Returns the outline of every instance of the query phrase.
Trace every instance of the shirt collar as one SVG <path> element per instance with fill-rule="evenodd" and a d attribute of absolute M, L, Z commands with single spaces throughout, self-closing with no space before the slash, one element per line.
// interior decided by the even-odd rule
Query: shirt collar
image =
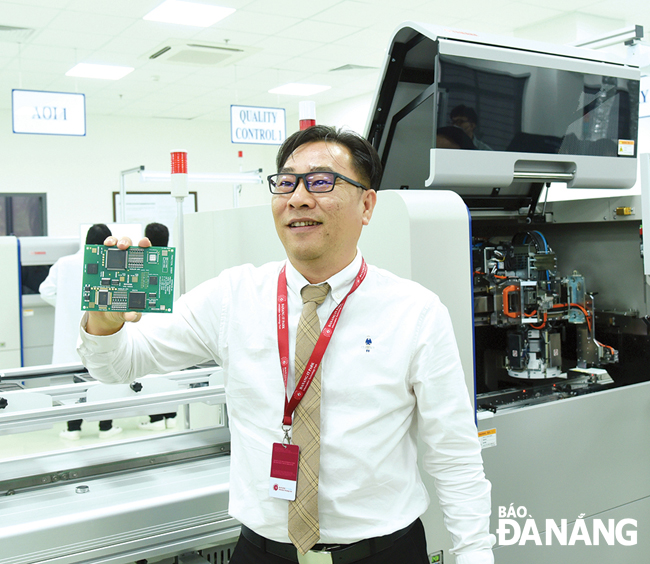
<path fill-rule="evenodd" d="M 357 247 L 357 252 L 353 261 L 345 268 L 332 276 L 326 281 L 330 286 L 331 290 L 330 294 L 338 305 L 345 297 L 351 288 L 358 273 L 361 267 L 362 257 L 361 253 Z M 286 262 L 287 286 L 289 291 L 299 295 L 302 288 L 310 283 L 293 267 L 289 259 Z"/>

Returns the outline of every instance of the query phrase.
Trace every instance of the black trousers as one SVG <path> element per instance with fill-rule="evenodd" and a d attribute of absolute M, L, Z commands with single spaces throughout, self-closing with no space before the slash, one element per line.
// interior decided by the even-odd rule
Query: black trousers
<path fill-rule="evenodd" d="M 359 560 L 354 564 L 428 564 L 425 534 L 422 522 L 418 519 L 408 533 L 396 541 L 394 545 L 369 557 Z M 241 535 L 232 556 L 228 564 L 287 564 L 289 560 L 264 552 Z"/>
<path fill-rule="evenodd" d="M 67 431 L 80 431 L 82 425 L 83 419 L 79 419 L 77 420 L 72 420 L 67 422 Z M 100 421 L 99 425 L 99 429 L 103 432 L 112 428 L 112 420 L 106 420 L 104 421 Z"/>

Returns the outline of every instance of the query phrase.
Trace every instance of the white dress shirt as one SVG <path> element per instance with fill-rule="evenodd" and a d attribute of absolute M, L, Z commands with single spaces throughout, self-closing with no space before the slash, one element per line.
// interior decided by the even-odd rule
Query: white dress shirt
<path fill-rule="evenodd" d="M 322 362 L 321 429 L 321 457 L 319 483 L 319 512 L 322 543 L 347 543 L 388 534 L 407 526 L 425 512 L 430 500 L 417 470 L 416 433 L 425 443 L 424 467 L 435 477 L 437 492 L 453 542 L 458 564 L 491 563 L 494 537 L 489 534 L 490 484 L 485 478 L 475 424 L 448 312 L 436 295 L 418 284 L 371 266 L 364 281 L 348 299 Z M 194 289 L 175 304 L 173 314 L 150 315 L 110 336 L 97 338 L 83 331 L 79 354 L 93 376 L 105 382 L 128 382 L 147 373 L 169 372 L 214 358 L 223 368 L 231 434 L 230 514 L 260 535 L 281 542 L 290 542 L 287 533 L 288 501 L 268 497 L 272 443 L 283 441 L 282 422 L 285 393 L 278 352 L 276 310 L 278 273 L 284 263 L 275 262 L 257 268 L 247 265 L 230 269 Z M 290 394 L 294 388 L 293 363 L 297 325 L 302 309 L 301 288 L 309 283 L 287 262 L 290 358 Z M 318 310 L 321 327 L 350 289 L 361 264 L 361 254 L 349 266 L 328 280 L 332 290 Z"/>
<path fill-rule="evenodd" d="M 43 300 L 55 307 L 52 364 L 66 363 L 79 363 L 80 359 L 77 350 L 77 342 L 79 331 L 79 322 L 82 316 L 81 304 L 84 252 L 83 244 L 78 253 L 60 258 L 52 265 L 46 278 L 39 287 L 39 292 Z"/>

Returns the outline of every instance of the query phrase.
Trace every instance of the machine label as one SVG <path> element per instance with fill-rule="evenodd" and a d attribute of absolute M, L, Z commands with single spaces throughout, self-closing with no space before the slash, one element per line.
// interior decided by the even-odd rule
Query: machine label
<path fill-rule="evenodd" d="M 497 445 L 497 440 L 496 429 L 489 429 L 491 430 L 480 431 L 478 434 L 480 444 L 482 449 L 493 447 Z"/>
<path fill-rule="evenodd" d="M 618 156 L 634 156 L 635 141 L 631 140 L 619 139 L 618 142 Z"/>

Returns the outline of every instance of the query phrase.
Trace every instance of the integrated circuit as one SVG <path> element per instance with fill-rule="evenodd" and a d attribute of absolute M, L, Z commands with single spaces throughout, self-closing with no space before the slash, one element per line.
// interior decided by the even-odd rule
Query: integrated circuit
<path fill-rule="evenodd" d="M 171 312 L 173 308 L 175 249 L 168 247 L 152 247 L 146 248 L 134 247 L 124 250 L 98 245 L 85 245 L 82 300 L 81 309 L 87 311 L 124 312 L 128 311 L 151 312 Z"/>

